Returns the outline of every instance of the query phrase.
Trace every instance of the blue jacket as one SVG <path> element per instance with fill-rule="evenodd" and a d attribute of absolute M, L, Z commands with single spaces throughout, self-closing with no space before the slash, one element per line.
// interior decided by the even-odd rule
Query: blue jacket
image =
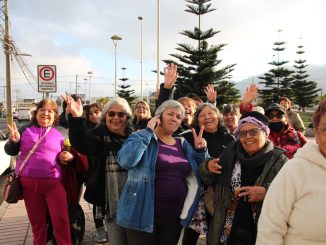
<path fill-rule="evenodd" d="M 118 161 L 121 166 L 128 170 L 128 178 L 121 195 L 117 212 L 117 222 L 120 226 L 141 231 L 152 233 L 154 228 L 154 213 L 155 167 L 159 149 L 159 145 L 156 136 L 151 129 L 146 128 L 133 134 L 126 140 L 118 154 Z M 206 148 L 201 150 L 195 150 L 184 138 L 180 138 L 185 152 L 192 169 L 191 173 L 187 178 L 188 191 L 180 217 L 182 226 L 187 226 L 193 217 L 198 205 L 200 198 L 200 178 L 197 165 L 209 156 Z"/>

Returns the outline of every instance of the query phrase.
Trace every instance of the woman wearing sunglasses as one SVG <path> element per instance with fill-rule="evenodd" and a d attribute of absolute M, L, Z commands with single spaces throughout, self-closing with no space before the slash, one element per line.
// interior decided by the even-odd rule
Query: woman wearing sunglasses
<path fill-rule="evenodd" d="M 291 159 L 298 149 L 302 147 L 307 141 L 304 135 L 300 131 L 296 131 L 287 121 L 286 112 L 284 107 L 277 103 L 273 103 L 265 109 L 265 115 L 269 121 L 269 127 L 271 132 L 269 138 L 273 143 L 273 144 L 282 148 L 286 151 L 285 155 L 290 159 Z"/>
<path fill-rule="evenodd" d="M 220 157 L 221 158 L 208 159 L 201 164 L 199 168 L 201 176 L 205 184 L 215 186 L 215 211 L 211 220 L 207 237 L 208 244 L 213 245 L 227 244 L 230 245 L 254 245 L 256 240 L 257 228 L 256 228 L 265 195 L 270 184 L 288 158 L 283 154 L 284 150 L 274 146 L 268 139 L 270 131 L 268 126 L 269 122 L 267 118 L 262 114 L 255 111 L 245 113 L 240 119 L 235 133 L 237 140 L 229 144 Z"/>
<path fill-rule="evenodd" d="M 97 178 L 93 178 L 88 181 L 94 181 L 87 185 L 94 187 L 93 190 L 88 189 L 88 194 L 92 194 L 92 196 L 85 196 L 86 200 L 92 199 L 92 203 L 97 206 L 106 206 L 106 217 L 105 221 L 110 237 L 110 245 L 116 245 L 127 244 L 126 236 L 124 230 L 116 224 L 116 213 L 118 201 L 122 190 L 128 175 L 127 170 L 123 169 L 118 163 L 116 156 L 123 143 L 132 132 L 132 111 L 127 101 L 122 98 L 112 98 L 104 107 L 101 118 L 101 124 L 93 129 L 87 131 L 84 126 L 83 109 L 80 100 L 75 101 L 69 96 L 62 96 L 67 103 L 67 109 L 69 113 L 68 119 L 69 123 L 69 137 L 72 145 L 81 153 L 94 156 L 94 164 L 98 165 Z M 98 216 L 102 216 L 102 210 L 99 210 Z"/>

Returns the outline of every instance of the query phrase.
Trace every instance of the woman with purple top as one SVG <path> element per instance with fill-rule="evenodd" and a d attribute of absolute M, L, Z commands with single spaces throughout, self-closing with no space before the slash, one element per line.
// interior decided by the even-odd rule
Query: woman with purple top
<path fill-rule="evenodd" d="M 35 143 L 42 139 L 33 153 L 27 161 L 21 173 L 20 178 L 23 190 L 23 196 L 28 216 L 30 221 L 34 239 L 33 244 L 47 244 L 47 236 L 46 213 L 48 208 L 52 221 L 57 244 L 64 245 L 72 245 L 71 239 L 66 192 L 62 182 L 63 177 L 60 163 L 66 163 L 72 161 L 74 157 L 69 151 L 63 151 L 65 129 L 54 126 L 58 124 L 58 111 L 56 102 L 49 99 L 43 99 L 37 106 L 32 118 L 31 123 L 17 130 L 15 123 L 12 126 L 8 125 L 10 131 L 9 140 L 5 146 L 6 153 L 10 155 L 16 155 L 20 152 L 16 167 L 16 174 L 20 167 Z"/>
<path fill-rule="evenodd" d="M 124 144 L 118 154 L 119 165 L 128 170 L 128 179 L 120 198 L 117 214 L 117 223 L 126 229 L 128 241 L 128 245 L 142 244 L 147 245 L 173 245 L 178 243 L 182 227 L 188 225 L 197 208 L 200 197 L 200 181 L 198 169 L 198 164 L 208 156 L 206 142 L 202 137 L 203 128 L 198 135 L 194 132 L 195 150 L 183 137 L 173 137 L 173 133 L 179 128 L 184 116 L 184 108 L 179 102 L 172 100 L 167 100 L 158 108 L 154 116 L 148 123 L 146 128 L 131 135 Z"/>

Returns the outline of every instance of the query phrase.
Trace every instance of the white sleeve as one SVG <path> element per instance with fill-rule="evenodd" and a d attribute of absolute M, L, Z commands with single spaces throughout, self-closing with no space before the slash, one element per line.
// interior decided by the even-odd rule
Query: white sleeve
<path fill-rule="evenodd" d="M 265 197 L 261 214 L 259 218 L 258 225 L 258 229 L 257 240 L 256 245 L 284 245 L 284 238 L 288 230 L 288 221 L 292 211 L 293 204 L 297 198 L 297 192 L 295 187 L 295 183 L 298 177 L 295 176 L 297 171 L 294 170 L 296 163 L 292 161 L 288 161 L 283 167 L 273 181 L 270 186 Z"/>

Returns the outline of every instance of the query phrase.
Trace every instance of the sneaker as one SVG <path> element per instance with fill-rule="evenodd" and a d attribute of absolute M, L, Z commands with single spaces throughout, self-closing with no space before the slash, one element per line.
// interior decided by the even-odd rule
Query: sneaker
<path fill-rule="evenodd" d="M 106 242 L 107 240 L 107 236 L 104 226 L 102 226 L 96 229 L 96 234 L 97 242 Z"/>

